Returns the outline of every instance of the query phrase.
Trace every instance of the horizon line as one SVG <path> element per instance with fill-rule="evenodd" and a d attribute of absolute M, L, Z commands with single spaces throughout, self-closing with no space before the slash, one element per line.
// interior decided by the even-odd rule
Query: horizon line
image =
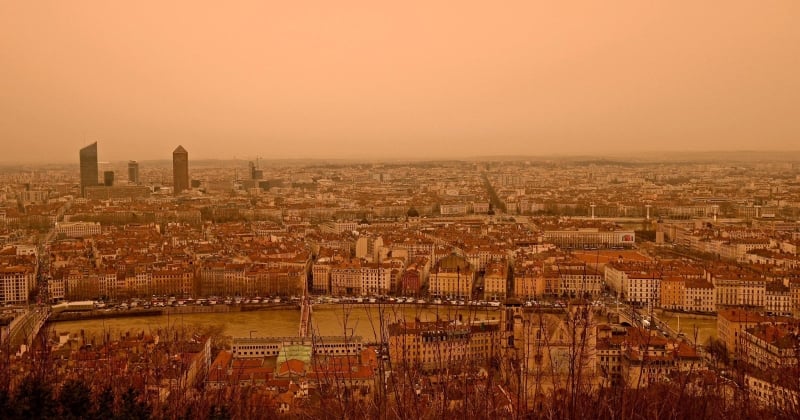
<path fill-rule="evenodd" d="M 699 151 L 685 151 L 665 150 L 633 151 L 618 153 L 574 153 L 568 152 L 533 154 L 504 154 L 482 155 L 478 154 L 457 156 L 431 156 L 427 157 L 413 156 L 390 157 L 371 156 L 289 157 L 265 157 L 257 153 L 255 158 L 246 157 L 240 158 L 234 156 L 229 158 L 209 157 L 192 157 L 189 161 L 221 161 L 225 162 L 238 161 L 248 162 L 257 160 L 265 162 L 328 161 L 361 162 L 417 162 L 450 161 L 511 160 L 540 159 L 587 159 L 592 160 L 613 158 L 632 161 L 643 160 L 651 161 L 674 160 L 678 157 L 703 156 L 711 154 L 720 154 L 727 155 L 738 154 L 765 155 L 788 154 L 800 154 L 800 149 L 754 150 L 750 149 L 728 150 L 712 150 Z M 49 164 L 60 165 L 73 163 L 78 164 L 78 159 L 60 160 L 0 160 L 0 166 L 35 164 L 45 165 Z M 109 159 L 102 161 L 106 163 L 126 163 L 130 161 L 145 162 L 165 162 L 173 160 L 171 155 L 163 158 Z M 791 160 L 799 157 L 785 156 L 781 157 L 775 156 L 772 160 Z"/>

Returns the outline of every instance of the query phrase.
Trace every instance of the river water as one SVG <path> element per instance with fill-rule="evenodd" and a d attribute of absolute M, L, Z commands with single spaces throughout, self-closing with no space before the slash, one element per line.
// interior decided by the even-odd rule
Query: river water
<path fill-rule="evenodd" d="M 710 338 L 716 338 L 718 334 L 717 319 L 713 318 L 695 318 L 690 315 L 686 315 L 682 316 L 679 314 L 669 312 L 665 312 L 658 316 L 660 319 L 665 321 L 672 329 L 676 331 L 680 328 L 681 332 L 685 333 L 687 338 L 695 341 L 695 328 L 697 331 L 697 344 L 704 345 L 708 344 Z"/>
<path fill-rule="evenodd" d="M 276 309 L 240 312 L 202 313 L 85 320 L 50 323 L 51 333 L 77 335 L 84 334 L 87 340 L 91 337 L 102 337 L 104 332 L 114 339 L 126 333 L 137 334 L 143 332 L 156 334 L 169 328 L 187 331 L 212 329 L 233 337 L 257 337 L 298 336 L 300 312 L 297 308 Z M 443 320 L 472 320 L 499 319 L 500 313 L 497 309 L 483 308 L 478 309 L 461 306 L 449 306 L 381 305 L 354 305 L 315 305 L 313 309 L 312 328 L 315 335 L 359 335 L 367 342 L 377 341 L 380 334 L 380 319 L 384 318 L 384 325 L 403 319 L 410 322 L 417 318 L 423 321 L 433 321 L 438 317 Z"/>

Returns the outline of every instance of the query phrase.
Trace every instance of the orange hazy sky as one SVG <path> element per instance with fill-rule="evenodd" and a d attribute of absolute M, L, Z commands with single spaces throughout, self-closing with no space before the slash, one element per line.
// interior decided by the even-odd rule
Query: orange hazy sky
<path fill-rule="evenodd" d="M 611 154 L 628 151 L 800 150 L 800 1 L 673 0 L 561 1 L 231 1 L 11 1 L 0 1 L 0 162 L 77 161 L 79 147 L 98 140 L 100 160 L 165 159 L 181 143 L 193 158 L 430 158 L 496 155 Z"/>

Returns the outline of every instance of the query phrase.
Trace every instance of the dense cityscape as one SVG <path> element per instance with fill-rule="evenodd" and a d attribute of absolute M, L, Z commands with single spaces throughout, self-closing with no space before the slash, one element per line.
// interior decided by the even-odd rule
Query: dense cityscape
<path fill-rule="evenodd" d="M 102 141 L 81 148 L 77 164 L 7 166 L 0 170 L 0 301 L 3 305 L 2 338 L 3 411 L 23 418 L 61 415 L 68 417 L 331 417 L 432 418 L 440 416 L 594 418 L 701 416 L 711 418 L 795 417 L 799 411 L 800 303 L 800 165 L 797 161 L 696 159 L 692 160 L 527 159 L 397 162 L 191 160 L 191 147 L 176 146 L 171 161 L 102 162 Z M 231 332 L 226 325 L 255 313 L 258 318 Z M 126 328 L 110 329 L 115 320 Z"/>
<path fill-rule="evenodd" d="M 494 420 L 723 420 L 800 419 L 800 24 L 798 0 L 669 2 L 425 1 L 303 0 L 125 2 L 81 0 L 0 2 L 0 419 L 243 420 L 259 419 Z"/>

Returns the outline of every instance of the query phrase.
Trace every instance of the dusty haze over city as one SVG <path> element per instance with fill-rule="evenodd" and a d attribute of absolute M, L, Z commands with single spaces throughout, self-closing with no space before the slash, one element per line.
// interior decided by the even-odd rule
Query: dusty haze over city
<path fill-rule="evenodd" d="M 796 151 L 800 129 L 800 53 L 800 27 L 796 24 L 800 9 L 798 1 L 713 1 L 695 2 L 538 2 L 411 2 L 378 4 L 366 1 L 244 2 L 228 5 L 205 1 L 153 2 L 4 2 L 0 7 L 0 121 L 1 163 L 76 162 L 78 148 L 98 140 L 101 161 L 167 159 L 178 144 L 184 145 L 194 158 L 393 158 L 416 159 L 502 155 L 615 154 L 642 151 Z"/>
<path fill-rule="evenodd" d="M 374 419 L 378 420 L 645 419 L 759 420 L 800 418 L 800 16 L 800 0 L 441 1 L 267 0 L 215 1 L 0 0 L 0 419 Z"/>

